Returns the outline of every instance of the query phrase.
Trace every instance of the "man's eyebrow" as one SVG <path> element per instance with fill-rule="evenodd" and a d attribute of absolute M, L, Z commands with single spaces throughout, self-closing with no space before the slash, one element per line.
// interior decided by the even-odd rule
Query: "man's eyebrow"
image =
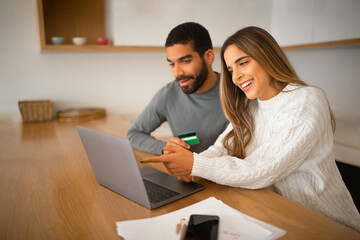
<path fill-rule="evenodd" d="M 193 57 L 193 55 L 189 54 L 186 55 L 181 57 L 176 60 L 177 61 L 179 61 L 184 60 L 184 59 Z M 169 62 L 173 62 L 171 60 L 167 58 L 168 63 Z"/>

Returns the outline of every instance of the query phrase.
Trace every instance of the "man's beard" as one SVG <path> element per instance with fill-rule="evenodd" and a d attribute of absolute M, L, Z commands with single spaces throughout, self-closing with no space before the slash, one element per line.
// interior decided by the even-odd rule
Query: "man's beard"
<path fill-rule="evenodd" d="M 207 78 L 208 76 L 208 70 L 204 60 L 203 62 L 202 60 L 202 67 L 200 72 L 196 77 L 196 78 L 192 75 L 186 75 L 176 78 L 175 80 L 178 82 L 183 79 L 195 79 L 192 85 L 188 86 L 181 87 L 182 91 L 186 94 L 191 94 L 197 91 L 203 84 Z"/>

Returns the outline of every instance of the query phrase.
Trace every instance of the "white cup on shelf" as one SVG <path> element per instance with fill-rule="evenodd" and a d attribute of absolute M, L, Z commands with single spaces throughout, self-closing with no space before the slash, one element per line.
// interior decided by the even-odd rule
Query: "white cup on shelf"
<path fill-rule="evenodd" d="M 75 37 L 71 39 L 73 40 L 71 41 L 75 44 L 74 45 L 80 46 L 85 44 L 87 39 L 84 37 Z"/>
<path fill-rule="evenodd" d="M 64 37 L 56 36 L 52 37 L 51 36 L 51 40 L 52 44 L 56 45 L 60 45 L 64 43 Z"/>

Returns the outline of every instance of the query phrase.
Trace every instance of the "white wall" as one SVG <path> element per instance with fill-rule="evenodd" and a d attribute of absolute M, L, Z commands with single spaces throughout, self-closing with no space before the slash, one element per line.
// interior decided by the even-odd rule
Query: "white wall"
<path fill-rule="evenodd" d="M 195 0 L 153 0 L 149 1 L 139 0 L 106 0 L 112 7 L 106 15 L 109 15 L 111 19 L 110 23 L 115 45 L 131 45 L 142 46 L 146 45 L 153 46 L 162 46 L 170 30 L 175 26 L 180 23 L 189 21 L 198 22 L 206 26 L 212 38 L 213 46 L 220 47 L 226 38 L 239 29 L 251 25 L 258 26 L 270 31 L 271 15 L 271 7 L 272 1 L 266 0 Z M 253 16 L 256 12 L 256 17 Z"/>
<path fill-rule="evenodd" d="M 276 0 L 272 0 L 271 23 L 271 33 L 276 38 L 280 45 L 284 46 L 311 43 L 332 41 L 348 39 L 360 38 L 360 30 L 359 26 L 360 20 L 360 0 Z"/>
<path fill-rule="evenodd" d="M 285 51 L 288 57 L 298 74 L 300 78 L 309 84 L 321 87 L 326 93 L 331 106 L 337 119 L 360 123 L 360 45 L 356 46 L 317 48 L 302 50 Z"/>

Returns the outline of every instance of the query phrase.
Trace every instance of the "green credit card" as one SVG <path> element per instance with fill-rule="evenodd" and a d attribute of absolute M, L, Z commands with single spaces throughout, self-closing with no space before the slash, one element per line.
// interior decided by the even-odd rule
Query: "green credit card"
<path fill-rule="evenodd" d="M 194 145 L 199 144 L 199 140 L 197 136 L 195 131 L 190 131 L 192 132 L 189 132 L 178 134 L 178 137 L 182 140 L 189 144 L 190 145 Z"/>

